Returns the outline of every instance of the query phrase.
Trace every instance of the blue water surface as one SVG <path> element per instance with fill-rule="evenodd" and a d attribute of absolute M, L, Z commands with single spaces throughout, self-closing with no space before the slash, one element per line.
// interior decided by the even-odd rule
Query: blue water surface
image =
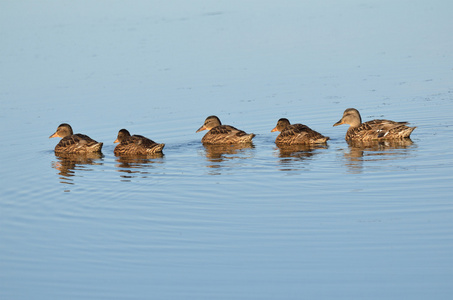
<path fill-rule="evenodd" d="M 0 130 L 2 141 L 0 196 L 0 299 L 436 299 L 450 299 L 453 293 L 453 142 L 453 51 L 451 1 L 212 1 L 93 1 L 6 1 L 0 4 Z M 331 127 L 348 107 L 358 108 L 364 121 L 379 118 L 408 122 L 417 127 L 408 143 L 384 143 L 364 148 L 351 147 L 344 139 L 347 126 Z M 58 140 L 48 138 L 63 121 L 104 144 L 102 156 L 65 161 L 52 152 Z M 200 141 L 204 133 L 194 133 L 212 113 L 225 123 L 256 134 L 252 146 L 218 151 L 204 147 Z M 270 132 L 280 117 L 305 124 L 331 138 L 325 147 L 288 151 L 275 147 L 276 134 Z M 166 144 L 163 157 L 127 160 L 113 156 L 114 140 L 121 127 Z"/>

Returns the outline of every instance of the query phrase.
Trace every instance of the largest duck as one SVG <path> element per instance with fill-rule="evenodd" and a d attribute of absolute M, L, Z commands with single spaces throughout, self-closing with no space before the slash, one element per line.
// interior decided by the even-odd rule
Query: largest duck
<path fill-rule="evenodd" d="M 219 145 L 224 144 L 233 144 L 250 143 L 255 134 L 251 133 L 249 134 L 232 126 L 228 125 L 222 125 L 220 119 L 216 116 L 212 115 L 212 116 L 207 117 L 204 123 L 196 132 L 199 132 L 204 130 L 208 130 L 208 131 L 201 140 L 203 144 Z"/>
<path fill-rule="evenodd" d="M 103 144 L 102 142 L 98 142 L 94 140 L 88 136 L 80 133 L 74 134 L 71 126 L 66 123 L 61 123 L 58 127 L 56 132 L 48 138 L 60 137 L 62 138 L 55 148 L 55 154 L 79 154 L 96 153 L 100 153 L 102 148 Z"/>
<path fill-rule="evenodd" d="M 409 138 L 411 133 L 417 127 L 412 127 L 406 126 L 409 122 L 398 122 L 382 119 L 376 119 L 362 123 L 362 119 L 358 110 L 353 108 L 349 108 L 344 111 L 343 117 L 332 126 L 337 126 L 343 124 L 349 124 L 350 126 L 346 134 L 345 139 L 348 141 L 364 141 L 383 140 L 402 139 Z"/>

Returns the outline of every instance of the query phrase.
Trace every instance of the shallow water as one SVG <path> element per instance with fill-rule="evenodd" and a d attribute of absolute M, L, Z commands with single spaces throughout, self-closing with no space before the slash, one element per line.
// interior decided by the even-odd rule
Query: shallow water
<path fill-rule="evenodd" d="M 453 188 L 452 131 L 453 91 L 451 2 L 445 1 L 316 2 L 285 1 L 277 5 L 255 1 L 244 2 L 138 2 L 134 5 L 103 1 L 70 3 L 69 2 L 8 2 L 1 5 L 0 32 L 3 42 L 0 51 L 0 128 L 3 142 L 0 199 L 0 299 L 348 299 L 449 299 L 453 292 Z M 348 106 L 358 108 L 364 120 L 387 118 L 417 126 L 409 143 L 385 142 L 358 148 L 345 142 L 346 126 L 332 127 Z M 61 122 L 69 122 L 75 130 L 105 143 L 102 156 L 66 158 L 56 157 L 53 151 L 58 139 L 47 139 Z M 206 148 L 199 143 L 204 133 L 194 133 L 212 113 L 225 123 L 256 134 L 251 147 Z M 277 134 L 270 132 L 280 117 L 303 123 L 331 138 L 326 146 L 314 148 L 280 149 L 273 144 Z M 121 127 L 166 144 L 163 156 L 126 160 L 113 155 L 115 136 Z"/>

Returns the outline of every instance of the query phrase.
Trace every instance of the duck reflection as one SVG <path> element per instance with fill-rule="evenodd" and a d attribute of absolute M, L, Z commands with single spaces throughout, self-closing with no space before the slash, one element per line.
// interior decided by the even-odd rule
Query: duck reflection
<path fill-rule="evenodd" d="M 298 162 L 306 160 L 319 153 L 316 149 L 327 149 L 329 145 L 325 144 L 303 144 L 299 145 L 292 145 L 288 146 L 278 145 L 278 156 L 280 159 L 280 163 L 282 167 L 279 171 L 291 171 L 299 169 L 295 167 L 295 162 Z"/>
<path fill-rule="evenodd" d="M 250 149 L 254 149 L 254 145 L 251 143 L 242 143 L 244 144 L 222 145 L 214 145 L 204 144 L 205 153 L 208 163 L 207 167 L 214 169 L 220 169 L 226 165 L 224 163 L 230 160 L 243 159 L 251 158 L 252 156 Z M 210 175 L 219 175 L 220 171 L 218 172 L 211 172 Z"/>
<path fill-rule="evenodd" d="M 140 155 L 122 155 L 116 157 L 116 166 L 121 175 L 122 181 L 129 182 L 133 178 L 138 177 L 147 178 L 150 173 L 147 169 L 152 168 L 152 164 L 159 163 L 163 163 L 160 159 L 164 157 L 164 153 L 154 153 L 156 154 Z"/>
<path fill-rule="evenodd" d="M 75 175 L 75 170 L 91 171 L 92 169 L 86 166 L 93 165 L 102 165 L 102 162 L 99 162 L 103 157 L 102 153 L 97 153 L 75 154 L 56 154 L 57 161 L 52 162 L 52 167 L 59 171 L 58 173 L 60 176 L 60 183 L 69 184 L 74 184 L 72 179 Z"/>
<path fill-rule="evenodd" d="M 347 141 L 348 145 L 349 151 L 344 153 L 344 157 L 346 158 L 346 165 L 351 173 L 361 172 L 362 170 L 364 161 L 373 161 L 394 159 L 408 154 L 405 150 L 411 148 L 414 144 L 410 138 L 406 138 L 401 140 L 391 140 L 369 141 Z"/>

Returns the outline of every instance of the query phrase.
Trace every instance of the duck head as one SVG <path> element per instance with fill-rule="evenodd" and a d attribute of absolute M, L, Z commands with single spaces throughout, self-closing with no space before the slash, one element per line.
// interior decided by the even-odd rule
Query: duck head
<path fill-rule="evenodd" d="M 221 125 L 221 122 L 217 116 L 210 116 L 208 117 L 207 117 L 204 123 L 196 132 L 199 132 L 205 130 L 210 130 L 213 128 Z"/>
<path fill-rule="evenodd" d="M 128 130 L 124 129 L 121 129 L 118 133 L 117 139 L 113 142 L 116 143 L 120 143 L 128 137 L 130 137 L 131 136 Z"/>
<path fill-rule="evenodd" d="M 357 127 L 362 123 L 360 114 L 358 110 L 353 108 L 349 108 L 345 110 L 342 118 L 332 126 L 336 126 L 344 124 L 348 124 L 352 127 Z"/>
<path fill-rule="evenodd" d="M 62 138 L 73 135 L 73 131 L 70 125 L 66 123 L 63 123 L 59 125 L 56 132 L 49 137 L 50 138 L 58 137 Z"/>
<path fill-rule="evenodd" d="M 290 125 L 290 124 L 289 120 L 285 118 L 280 118 L 282 119 L 279 119 L 275 128 L 271 130 L 271 132 L 280 131 L 280 132 L 284 130 L 286 127 Z"/>

